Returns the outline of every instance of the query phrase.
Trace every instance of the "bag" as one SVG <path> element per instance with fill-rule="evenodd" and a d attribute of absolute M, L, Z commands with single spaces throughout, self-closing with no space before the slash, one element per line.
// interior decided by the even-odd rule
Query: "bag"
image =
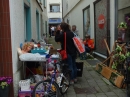
<path fill-rule="evenodd" d="M 79 52 L 80 53 L 84 53 L 85 51 L 85 50 L 84 46 L 79 37 L 73 37 L 73 40 L 76 47 Z"/>
<path fill-rule="evenodd" d="M 59 52 L 62 58 L 62 60 L 63 60 L 67 59 L 67 55 L 66 48 L 66 31 L 64 34 L 64 50 L 60 50 Z"/>
<path fill-rule="evenodd" d="M 83 71 L 83 64 L 85 63 L 81 62 L 76 62 L 77 70 L 77 77 L 82 77 Z"/>

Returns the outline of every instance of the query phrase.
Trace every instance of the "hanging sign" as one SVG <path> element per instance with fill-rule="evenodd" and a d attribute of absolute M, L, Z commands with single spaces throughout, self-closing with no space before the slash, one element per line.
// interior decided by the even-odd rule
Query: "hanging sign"
<path fill-rule="evenodd" d="M 98 18 L 98 25 L 100 29 L 103 29 L 105 24 L 105 18 L 103 14 L 101 14 Z"/>

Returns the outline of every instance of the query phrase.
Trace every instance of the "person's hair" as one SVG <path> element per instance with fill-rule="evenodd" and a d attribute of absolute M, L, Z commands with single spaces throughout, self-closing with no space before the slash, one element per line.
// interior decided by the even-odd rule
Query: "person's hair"
<path fill-rule="evenodd" d="M 22 50 L 27 50 L 27 49 L 30 45 L 33 49 L 33 43 L 29 42 L 26 43 L 25 42 L 22 48 Z"/>
<path fill-rule="evenodd" d="M 71 26 L 76 28 L 76 25 L 73 25 Z"/>
<path fill-rule="evenodd" d="M 61 29 L 64 31 L 70 31 L 70 27 L 67 23 L 63 22 L 60 24 Z"/>
<path fill-rule="evenodd" d="M 60 25 L 57 25 L 56 30 L 57 31 L 58 31 L 58 27 L 60 27 Z"/>
<path fill-rule="evenodd" d="M 90 38 L 90 35 L 87 35 L 84 37 L 89 38 Z"/>

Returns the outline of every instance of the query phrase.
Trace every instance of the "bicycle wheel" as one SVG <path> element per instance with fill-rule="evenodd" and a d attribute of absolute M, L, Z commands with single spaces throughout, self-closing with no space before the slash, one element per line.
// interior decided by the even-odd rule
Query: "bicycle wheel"
<path fill-rule="evenodd" d="M 69 87 L 70 83 L 70 76 L 69 72 L 66 72 L 62 77 L 61 85 L 60 90 L 61 94 L 65 94 L 67 91 Z"/>
<path fill-rule="evenodd" d="M 59 88 L 55 81 L 54 81 L 51 86 L 50 82 L 51 84 L 51 80 L 44 80 L 46 81 L 41 81 L 37 83 L 33 90 L 33 94 L 32 92 L 33 97 L 61 97 Z"/>

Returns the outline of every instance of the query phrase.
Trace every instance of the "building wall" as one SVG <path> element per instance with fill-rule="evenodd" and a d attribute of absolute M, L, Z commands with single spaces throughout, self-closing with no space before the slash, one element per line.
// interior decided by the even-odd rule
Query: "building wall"
<path fill-rule="evenodd" d="M 64 17 L 75 5 L 79 3 L 79 1 L 83 1 L 81 0 L 62 0 L 63 4 L 64 4 L 63 9 L 63 13 L 64 11 L 63 16 Z M 88 1 L 90 0 L 85 0 Z"/>
<path fill-rule="evenodd" d="M 93 27 L 94 29 L 94 9 L 93 2 L 96 0 L 82 0 L 74 7 L 73 11 L 72 9 L 69 13 L 64 14 L 64 11 L 63 13 L 63 17 L 65 22 L 67 22 L 67 18 L 69 21 L 69 23 L 72 27 L 72 25 L 76 25 L 78 30 L 79 30 L 80 37 L 83 38 L 83 9 L 90 5 L 90 21 L 91 27 L 92 29 L 91 30 L 92 34 L 91 32 L 91 37 L 94 38 L 94 32 L 93 34 L 94 30 Z M 64 1 L 63 4 L 64 4 L 63 9 L 64 10 L 66 10 L 66 7 L 64 7 L 66 5 L 64 3 L 66 0 L 62 0 Z M 68 7 L 69 6 L 74 2 L 71 2 L 68 0 L 68 5 L 69 3 Z"/>
<path fill-rule="evenodd" d="M 123 0 L 123 2 L 120 0 L 118 0 L 118 9 L 120 10 L 127 7 L 130 7 L 130 0 Z"/>
<path fill-rule="evenodd" d="M 125 0 L 122 2 L 119 0 L 118 1 L 118 23 L 123 22 L 124 22 L 124 15 L 130 13 L 130 0 Z"/>
<path fill-rule="evenodd" d="M 36 19 L 36 11 L 38 11 L 39 15 L 39 22 L 41 25 L 41 19 L 40 21 L 41 17 L 42 11 L 38 4 L 37 2 L 36 4 L 36 0 L 31 0 L 30 5 L 31 3 L 31 19 L 32 33 L 32 38 L 38 40 L 37 37 L 38 37 L 37 34 L 37 28 L 36 24 L 37 26 Z M 41 27 L 39 24 L 39 31 L 41 34 Z"/>
<path fill-rule="evenodd" d="M 37 0 L 31 0 L 29 1 L 31 2 L 27 2 L 30 0 L 14 0 L 10 0 L 10 14 L 11 34 L 12 54 L 12 63 L 14 83 L 14 92 L 15 96 L 13 97 L 16 97 L 18 92 L 17 89 L 18 91 L 18 85 L 19 87 L 18 83 L 20 79 L 21 81 L 22 77 L 22 64 L 19 60 L 17 52 L 17 48 L 19 47 L 20 43 L 24 43 L 25 39 L 24 32 L 24 3 L 29 3 L 30 4 L 31 12 L 31 38 L 35 39 L 36 40 L 37 40 L 37 36 L 36 23 L 36 10 L 38 10 L 40 15 L 41 16 L 41 13 L 43 17 L 42 17 L 44 21 L 47 21 L 48 20 L 47 15 L 46 13 L 43 13 L 41 9 L 36 1 Z M 39 28 L 40 34 L 41 32 L 41 25 L 40 27 L 41 22 L 39 22 Z M 41 20 L 41 17 L 40 18 L 39 16 L 39 21 Z"/>
<path fill-rule="evenodd" d="M 117 22 L 118 26 L 121 22 L 126 22 L 125 19 L 125 17 L 126 15 L 130 17 L 130 0 L 125 0 L 122 2 L 119 0 L 118 1 L 118 9 Z M 126 32 L 125 37 L 125 41 L 130 41 L 130 33 L 128 32 L 130 32 L 129 28 Z M 118 30 L 117 28 L 117 32 L 118 34 Z M 130 26 L 128 25 L 127 25 L 128 27 Z"/>
<path fill-rule="evenodd" d="M 93 3 L 97 0 L 82 0 L 78 2 L 79 1 L 77 0 L 77 3 L 74 4 L 76 4 L 73 9 L 71 9 L 67 8 L 70 9 L 66 11 L 66 3 L 67 1 L 69 5 L 67 6 L 71 6 L 73 2 L 69 2 L 72 0 L 63 0 L 63 17 L 65 22 L 67 22 L 68 19 L 69 21 L 69 23 L 72 27 L 72 25 L 76 25 L 78 30 L 79 30 L 80 37 L 83 38 L 84 38 L 83 33 L 83 9 L 84 9 L 90 5 L 90 18 L 91 34 L 91 38 L 94 38 L 94 20 L 95 22 L 94 17 L 94 5 Z M 114 39 L 115 31 L 115 9 L 114 11 L 115 7 L 115 2 L 114 0 L 110 0 L 110 49 L 112 49 L 114 43 L 115 37 Z"/>
<path fill-rule="evenodd" d="M 62 0 L 47 0 L 47 10 L 48 18 L 62 18 Z M 60 6 L 60 12 L 50 12 L 50 4 L 59 4 Z"/>

